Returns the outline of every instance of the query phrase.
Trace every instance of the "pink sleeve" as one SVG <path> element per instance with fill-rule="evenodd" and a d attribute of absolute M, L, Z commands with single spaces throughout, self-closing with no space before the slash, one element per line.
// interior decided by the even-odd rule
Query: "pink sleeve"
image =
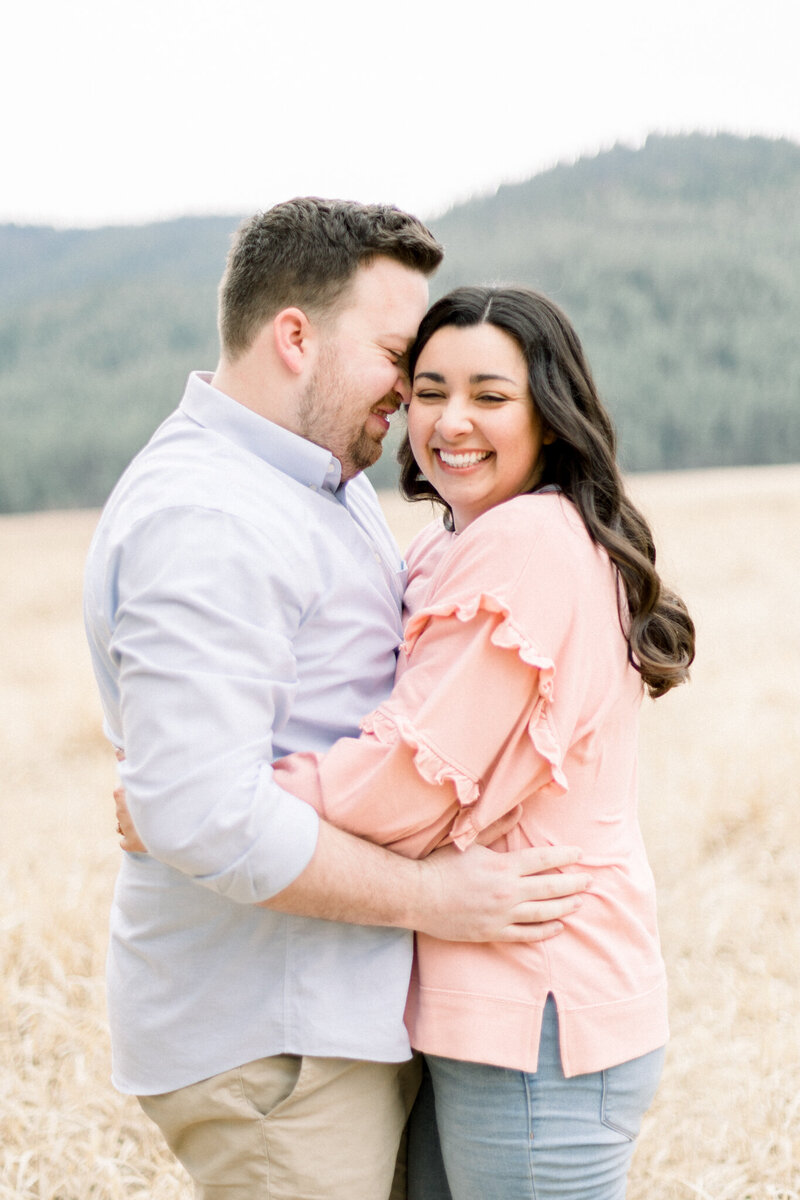
<path fill-rule="evenodd" d="M 414 615 L 407 629 L 407 660 L 390 699 L 363 721 L 361 738 L 339 740 L 326 755 L 296 755 L 275 764 L 276 783 L 312 803 L 329 822 L 412 857 L 421 857 L 448 838 L 464 849 L 483 829 L 543 788 L 566 790 L 558 744 L 548 717 L 555 669 L 516 626 L 505 603 L 482 592 L 466 604 L 448 598 Z"/>

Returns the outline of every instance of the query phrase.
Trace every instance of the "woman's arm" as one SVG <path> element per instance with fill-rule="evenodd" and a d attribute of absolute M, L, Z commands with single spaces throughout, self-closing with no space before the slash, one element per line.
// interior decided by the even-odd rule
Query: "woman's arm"
<path fill-rule="evenodd" d="M 296 754 L 274 764 L 275 783 L 312 804 L 328 822 L 411 857 L 421 857 L 450 838 L 463 848 L 476 839 L 480 832 L 540 788 L 553 784 L 553 764 L 536 746 L 531 730 L 544 718 L 541 674 L 534 662 L 525 660 L 509 631 L 506 615 L 490 607 L 478 607 L 469 619 L 452 613 L 431 619 L 418 638 L 389 701 L 366 721 L 366 731 L 357 739 L 341 739 L 324 755 Z"/>

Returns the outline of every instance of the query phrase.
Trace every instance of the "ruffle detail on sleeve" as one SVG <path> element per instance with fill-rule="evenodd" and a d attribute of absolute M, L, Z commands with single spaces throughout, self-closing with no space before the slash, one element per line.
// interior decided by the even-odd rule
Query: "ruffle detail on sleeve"
<path fill-rule="evenodd" d="M 446 782 L 453 783 L 459 805 L 465 807 L 474 804 L 480 793 L 478 781 L 474 779 L 461 767 L 450 761 L 437 749 L 431 745 L 410 721 L 397 714 L 387 712 L 379 708 L 362 720 L 360 726 L 363 731 L 373 735 L 383 744 L 391 745 L 400 740 L 410 747 L 414 753 L 414 765 L 422 779 L 433 785 L 440 785 Z"/>
<path fill-rule="evenodd" d="M 454 616 L 463 623 L 473 620 L 480 610 L 503 616 L 492 634 L 492 643 L 502 649 L 515 650 L 523 661 L 540 672 L 539 694 L 541 698 L 552 702 L 555 673 L 555 665 L 550 658 L 540 654 L 528 637 L 513 619 L 509 606 L 495 595 L 480 592 L 477 596 L 466 601 L 446 600 L 418 611 L 406 624 L 403 646 L 406 655 L 410 656 L 419 637 L 432 619 Z"/>
<path fill-rule="evenodd" d="M 550 781 L 547 786 L 562 794 L 568 792 L 568 782 L 563 770 L 563 752 L 549 714 L 549 708 L 553 701 L 556 667 L 552 659 L 540 653 L 530 639 L 514 620 L 508 604 L 487 592 L 466 601 L 448 600 L 421 609 L 407 623 L 403 648 L 409 659 L 421 634 L 432 620 L 453 617 L 464 623 L 471 622 L 480 611 L 495 613 L 501 618 L 491 632 L 491 643 L 499 648 L 516 652 L 521 660 L 538 671 L 538 693 L 528 724 L 528 733 L 537 755 L 549 766 Z M 413 750 L 415 766 L 423 779 L 433 784 L 453 783 L 461 809 L 470 810 L 481 797 L 480 782 L 461 766 L 450 760 L 416 728 L 412 720 L 391 710 L 391 700 L 363 719 L 360 727 L 387 745 L 401 740 Z M 491 815 L 481 822 L 478 813 L 464 810 L 455 821 L 451 833 L 452 839 L 462 850 L 472 843 L 481 831 L 501 814 Z"/>

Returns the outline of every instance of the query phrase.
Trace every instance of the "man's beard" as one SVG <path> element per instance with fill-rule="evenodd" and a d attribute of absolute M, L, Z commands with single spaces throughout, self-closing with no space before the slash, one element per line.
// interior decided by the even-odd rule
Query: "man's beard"
<path fill-rule="evenodd" d="M 363 425 L 354 432 L 347 429 L 347 415 L 350 398 L 336 352 L 331 347 L 322 351 L 320 362 L 301 401 L 298 415 L 299 433 L 308 440 L 330 451 L 341 463 L 343 480 L 348 479 L 379 460 L 382 450 L 382 439 L 371 436 Z"/>
<path fill-rule="evenodd" d="M 382 439 L 376 439 L 368 434 L 364 428 L 349 444 L 342 459 L 342 477 L 346 480 L 375 463 L 381 456 L 383 447 Z"/>

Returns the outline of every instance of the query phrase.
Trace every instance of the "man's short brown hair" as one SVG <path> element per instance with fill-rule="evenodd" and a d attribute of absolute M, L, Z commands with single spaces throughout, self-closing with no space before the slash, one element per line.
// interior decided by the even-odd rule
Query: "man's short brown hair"
<path fill-rule="evenodd" d="M 261 326 L 283 308 L 296 306 L 317 319 L 327 316 L 343 296 L 358 268 L 381 254 L 427 276 L 437 268 L 443 257 L 443 248 L 420 220 L 392 206 L 305 197 L 293 199 L 251 217 L 239 228 L 230 251 L 219 292 L 219 330 L 223 353 L 232 360 L 247 349 Z"/>

